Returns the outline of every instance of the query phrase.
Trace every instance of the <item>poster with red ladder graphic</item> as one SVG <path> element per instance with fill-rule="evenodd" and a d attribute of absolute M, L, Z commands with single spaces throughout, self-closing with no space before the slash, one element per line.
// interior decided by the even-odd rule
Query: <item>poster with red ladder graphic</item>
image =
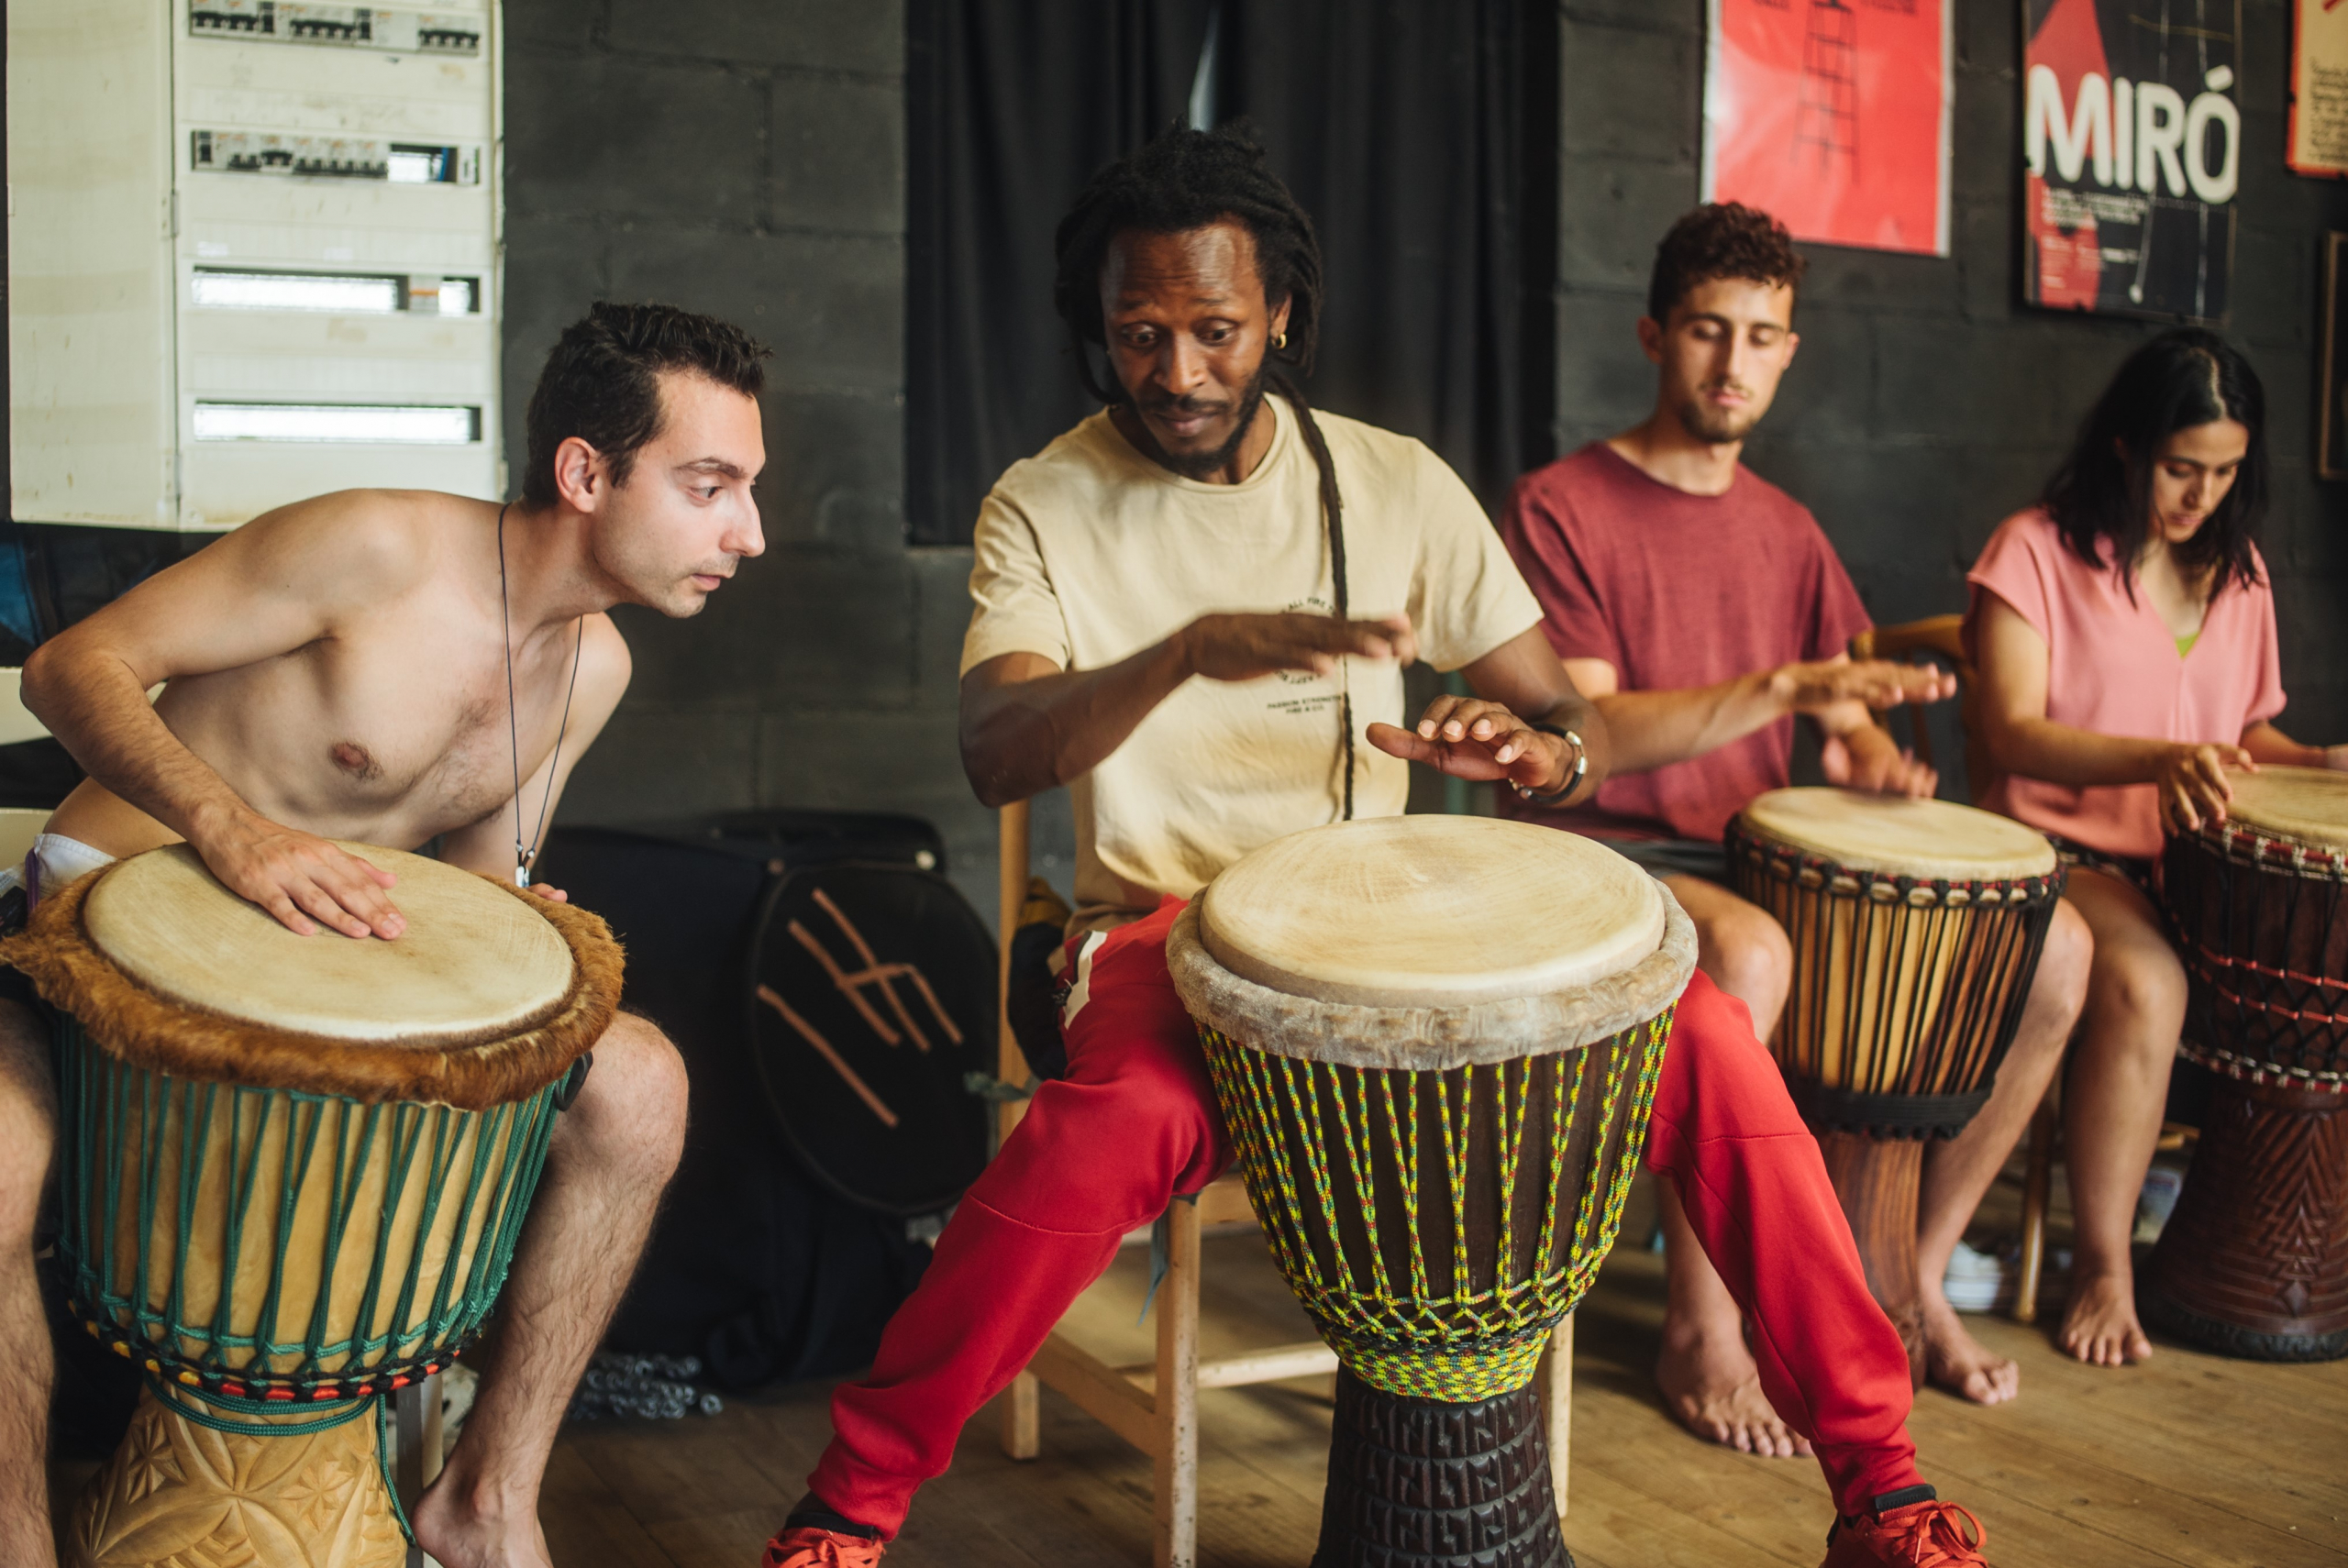
<path fill-rule="evenodd" d="M 2243 134 L 2237 94 L 2241 29 L 2239 0 L 2022 0 L 2025 38 L 2021 102 L 2024 200 L 2022 292 L 2026 303 L 2052 308 L 2168 320 L 2222 322 L 2228 311 Z"/>
<path fill-rule="evenodd" d="M 1953 0 L 1710 0 L 1701 190 L 1705 201 L 1736 201 L 1771 212 L 1800 240 L 1939 256 L 1949 254 Z"/>

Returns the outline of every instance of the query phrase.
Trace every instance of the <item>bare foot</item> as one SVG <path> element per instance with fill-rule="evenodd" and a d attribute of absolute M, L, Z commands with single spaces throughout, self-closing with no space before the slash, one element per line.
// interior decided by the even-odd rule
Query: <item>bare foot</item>
<path fill-rule="evenodd" d="M 2127 1270 L 2093 1274 L 2076 1269 L 2059 1342 L 2064 1351 L 2085 1364 L 2116 1367 L 2148 1358 L 2154 1351 L 2138 1320 L 2132 1297 L 2132 1276 Z"/>
<path fill-rule="evenodd" d="M 552 1568 L 548 1548 L 534 1510 L 517 1518 L 496 1517 L 462 1507 L 447 1484 L 451 1475 L 447 1473 L 426 1490 L 408 1515 L 415 1542 L 444 1568 Z"/>
<path fill-rule="evenodd" d="M 1971 1336 L 1956 1312 L 1945 1300 L 1932 1301 L 1928 1293 L 1922 1306 L 1927 1379 L 1931 1384 L 1985 1407 L 2008 1401 L 2018 1394 L 2019 1368 L 2014 1361 L 1993 1354 Z"/>
<path fill-rule="evenodd" d="M 1682 1329 L 1667 1322 L 1664 1346 L 1656 1367 L 1656 1381 L 1673 1417 L 1698 1437 L 1743 1452 L 1768 1457 L 1809 1456 L 1811 1452 L 1810 1442 L 1788 1427 L 1767 1400 L 1759 1385 L 1757 1367 L 1741 1336 L 1725 1336 Z"/>

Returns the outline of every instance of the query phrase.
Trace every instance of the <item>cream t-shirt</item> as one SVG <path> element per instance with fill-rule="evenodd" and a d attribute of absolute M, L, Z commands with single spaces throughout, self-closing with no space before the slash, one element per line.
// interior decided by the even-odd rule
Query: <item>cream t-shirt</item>
<path fill-rule="evenodd" d="M 1275 436 L 1264 460 L 1237 486 L 1188 480 L 1136 452 L 1102 412 L 1005 472 L 983 503 L 976 532 L 972 616 L 960 669 L 1013 652 L 1037 653 L 1069 669 L 1102 668 L 1162 641 L 1203 613 L 1333 611 L 1335 594 L 1315 465 L 1291 407 L 1274 394 Z M 1102 929 L 1150 911 L 1166 893 L 1188 898 L 1239 856 L 1284 834 L 1336 821 L 1343 812 L 1342 692 L 1352 694 L 1357 817 L 1400 815 L 1406 802 L 1409 765 L 1372 747 L 1360 733 L 1371 722 L 1404 723 L 1401 669 L 1394 662 L 1351 659 L 1332 678 L 1289 673 L 1237 684 L 1191 678 L 1151 712 L 1114 753 L 1070 787 L 1077 824 L 1076 930 Z M 1408 614 L 1423 658 L 1446 672 L 1479 658 L 1541 622 L 1541 610 L 1465 483 L 1419 441 L 1317 412 L 1341 484 L 1351 615 Z"/>

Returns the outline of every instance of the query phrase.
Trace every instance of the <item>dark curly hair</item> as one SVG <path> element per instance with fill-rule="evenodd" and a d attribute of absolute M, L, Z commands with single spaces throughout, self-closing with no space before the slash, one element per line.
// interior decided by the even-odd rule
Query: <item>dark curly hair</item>
<path fill-rule="evenodd" d="M 1091 348 L 1106 348 L 1099 282 L 1112 242 L 1122 233 L 1175 234 L 1229 219 L 1249 232 L 1268 307 L 1290 306 L 1283 343 L 1268 355 L 1307 373 L 1312 369 L 1322 312 L 1323 260 L 1312 221 L 1270 166 L 1268 156 L 1244 117 L 1212 130 L 1176 128 L 1095 174 L 1057 228 L 1054 303 L 1069 330 L 1079 377 L 1089 392 L 1110 404 L 1124 403 L 1130 395 L 1113 374 L 1095 376 Z M 1330 549 L 1336 617 L 1349 615 L 1349 598 L 1341 494 L 1332 455 L 1306 399 L 1288 375 L 1273 370 L 1266 381 L 1294 410 L 1318 473 L 1321 502 Z M 1343 817 L 1353 818 L 1355 756 L 1349 693 L 1340 702 L 1344 761 Z"/>
<path fill-rule="evenodd" d="M 1806 266 L 1785 225 L 1763 211 L 1733 202 L 1705 204 L 1678 218 L 1658 245 L 1650 284 L 1646 315 L 1661 324 L 1699 283 L 1732 278 L 1798 289 Z"/>
<path fill-rule="evenodd" d="M 2043 492 L 2042 502 L 2070 550 L 2091 565 L 2114 570 L 2132 600 L 2134 567 L 2150 530 L 2154 469 L 2166 438 L 2180 430 L 2231 418 L 2247 427 L 2250 442 L 2231 490 L 2192 537 L 2173 548 L 2179 564 L 2196 576 L 2211 572 L 2211 598 L 2231 583 L 2254 589 L 2260 580 L 2253 547 L 2268 503 L 2270 482 L 2263 385 L 2242 351 L 2216 332 L 2189 326 L 2167 331 L 2142 345 L 2122 363 L 2082 425 L 2075 445 Z"/>
<path fill-rule="evenodd" d="M 526 419 L 527 451 L 522 498 L 527 507 L 551 506 L 558 500 L 554 455 L 563 440 L 578 436 L 607 458 L 614 485 L 626 482 L 637 453 L 660 432 L 663 412 L 658 377 L 664 371 L 694 373 L 753 399 L 762 392 L 768 348 L 731 324 L 663 304 L 596 302 L 585 315 L 564 331 L 547 360 L 528 405 Z"/>
<path fill-rule="evenodd" d="M 1114 376 L 1096 380 L 1087 346 L 1106 348 L 1100 300 L 1100 277 L 1113 239 L 1121 232 L 1179 233 L 1232 218 L 1250 232 L 1268 306 L 1290 305 L 1286 346 L 1271 355 L 1310 373 L 1321 315 L 1322 259 L 1312 221 L 1275 172 L 1247 122 L 1240 118 L 1213 130 L 1174 129 L 1095 174 L 1057 228 L 1054 304 L 1071 335 L 1080 376 L 1088 391 L 1110 404 L 1127 401 Z"/>

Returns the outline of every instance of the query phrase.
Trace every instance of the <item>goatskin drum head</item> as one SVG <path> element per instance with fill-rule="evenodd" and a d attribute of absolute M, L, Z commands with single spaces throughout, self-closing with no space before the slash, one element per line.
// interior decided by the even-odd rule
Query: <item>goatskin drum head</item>
<path fill-rule="evenodd" d="M 1999 882 L 2051 875 L 2057 861 L 2051 843 L 2037 830 L 1988 812 L 1940 800 L 1916 800 L 1839 789 L 1798 787 L 1769 791 L 1755 799 L 1741 814 L 1742 823 L 1757 836 L 1807 851 L 1848 870 L 1934 880 Z"/>
<path fill-rule="evenodd" d="M 350 842 L 339 846 L 398 878 L 389 895 L 408 922 L 396 940 L 353 939 L 325 929 L 303 937 L 220 884 L 191 847 L 179 844 L 136 856 L 103 871 L 83 911 L 83 927 L 92 944 L 136 983 L 175 1002 L 268 1028 L 363 1043 L 422 1047 L 523 1028 L 556 1010 L 573 984 L 573 955 L 559 932 L 532 908 L 479 876 L 419 856 Z"/>
<path fill-rule="evenodd" d="M 2234 796 L 2228 809 L 2229 820 L 2247 827 L 2334 849 L 2348 849 L 2348 774 L 2321 769 L 2278 766 L 2263 767 L 2257 773 L 2230 772 L 2226 776 Z"/>
<path fill-rule="evenodd" d="M 1655 953 L 1665 933 L 1664 899 L 1652 877 L 1597 841 L 1551 828 L 1474 816 L 1419 815 L 1348 823 L 1293 833 L 1252 851 L 1218 875 L 1201 900 L 1200 934 L 1207 952 L 1228 970 L 1271 990 L 1322 1000 L 1394 1008 L 1447 1007 L 1562 992 L 1619 974 Z"/>

